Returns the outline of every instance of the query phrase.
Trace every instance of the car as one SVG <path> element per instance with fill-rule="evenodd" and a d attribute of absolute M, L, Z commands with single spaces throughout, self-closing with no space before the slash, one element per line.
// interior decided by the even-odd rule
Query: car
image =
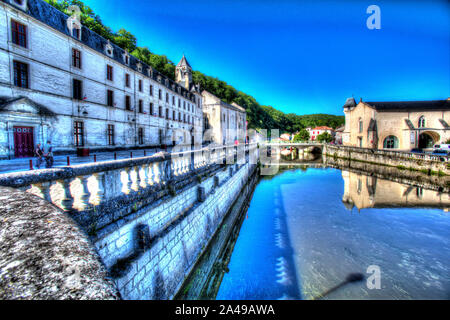
<path fill-rule="evenodd" d="M 441 150 L 436 150 L 430 155 L 441 156 L 449 156 L 450 154 L 450 152 L 449 151 Z"/>
<path fill-rule="evenodd" d="M 445 151 L 449 152 L 450 150 L 450 144 L 437 144 L 433 146 L 434 151 Z"/>
<path fill-rule="evenodd" d="M 418 148 L 414 148 L 409 152 L 414 153 L 424 153 L 424 151 L 422 149 Z"/>

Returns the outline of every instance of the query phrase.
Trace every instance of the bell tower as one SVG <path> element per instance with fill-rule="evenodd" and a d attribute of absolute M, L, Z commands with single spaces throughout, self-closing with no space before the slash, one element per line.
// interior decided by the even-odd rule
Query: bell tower
<path fill-rule="evenodd" d="M 190 86 L 192 82 L 192 69 L 190 65 L 184 55 L 176 67 L 175 76 L 176 82 L 188 90 L 189 90 Z"/>

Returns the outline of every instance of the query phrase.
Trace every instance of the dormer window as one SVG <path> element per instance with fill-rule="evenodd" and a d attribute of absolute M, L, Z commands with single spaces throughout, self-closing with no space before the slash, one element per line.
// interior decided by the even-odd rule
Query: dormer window
<path fill-rule="evenodd" d="M 79 20 L 75 17 L 72 16 L 68 18 L 67 23 L 68 28 L 71 36 L 78 40 L 81 40 L 82 28 L 82 26 Z"/>
<path fill-rule="evenodd" d="M 137 66 L 137 70 L 140 72 L 142 72 L 142 68 L 143 68 L 142 64 L 140 62 L 135 66 Z"/>
<path fill-rule="evenodd" d="M 123 55 L 123 59 L 125 64 L 128 65 L 129 65 L 130 61 L 130 56 L 127 50 L 125 50 L 125 53 Z"/>
<path fill-rule="evenodd" d="M 105 43 L 105 54 L 110 57 L 113 57 L 114 52 L 113 45 L 112 47 L 111 43 L 109 39 L 106 45 Z"/>
<path fill-rule="evenodd" d="M 168 88 L 169 84 L 169 80 L 167 79 L 165 79 L 165 84 Z"/>
<path fill-rule="evenodd" d="M 162 81 L 162 77 L 159 75 L 158 74 L 157 80 L 160 84 Z"/>
<path fill-rule="evenodd" d="M 17 7 L 23 10 L 24 11 L 28 10 L 27 9 L 27 0 L 10 0 L 9 2 L 16 7 Z"/>
<path fill-rule="evenodd" d="M 152 78 L 153 76 L 153 72 L 152 68 L 148 68 L 148 76 Z"/>

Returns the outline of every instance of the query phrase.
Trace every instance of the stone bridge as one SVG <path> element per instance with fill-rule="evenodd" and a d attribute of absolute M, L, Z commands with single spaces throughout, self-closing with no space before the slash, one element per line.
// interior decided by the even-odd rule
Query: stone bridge
<path fill-rule="evenodd" d="M 172 299 L 192 272 L 195 265 L 219 228 L 226 230 L 227 225 L 220 226 L 231 211 L 241 213 L 236 207 L 237 199 L 250 196 L 256 183 L 257 162 L 259 158 L 259 150 L 256 144 L 244 145 L 209 148 L 177 153 L 161 153 L 148 157 L 95 163 L 51 169 L 0 175 L 0 189 L 13 190 L 5 187 L 11 187 L 31 197 L 39 197 L 56 206 L 56 210 L 74 220 L 95 249 L 121 297 L 125 299 Z M 239 219 L 238 215 L 231 220 Z"/>
<path fill-rule="evenodd" d="M 307 142 L 301 143 L 289 143 L 268 143 L 264 144 L 265 149 L 266 148 L 268 156 L 272 157 L 272 159 L 277 161 L 284 160 L 289 160 L 291 161 L 296 160 L 300 160 L 304 161 L 313 160 L 312 154 L 321 154 L 323 151 L 324 145 L 320 143 Z"/>

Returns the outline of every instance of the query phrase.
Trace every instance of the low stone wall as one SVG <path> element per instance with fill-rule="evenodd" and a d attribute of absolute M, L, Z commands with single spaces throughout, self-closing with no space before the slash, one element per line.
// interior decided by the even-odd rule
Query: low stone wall
<path fill-rule="evenodd" d="M 422 172 L 431 175 L 435 175 L 439 176 L 450 175 L 450 163 L 448 157 L 435 156 L 424 154 L 417 154 L 402 152 L 369 149 L 353 147 L 328 145 L 324 145 L 323 154 L 330 157 L 379 165 L 394 167 L 401 169 Z"/>
<path fill-rule="evenodd" d="M 208 174 L 198 185 L 189 185 L 173 194 L 160 200 L 156 205 L 145 206 L 138 210 L 126 223 L 94 240 L 99 253 L 110 272 L 121 294 L 124 299 L 171 299 L 179 289 L 198 258 L 202 253 L 211 237 L 216 231 L 222 220 L 249 177 L 255 166 L 248 163 L 243 165 L 225 165 Z"/>
<path fill-rule="evenodd" d="M 0 300 L 56 300 L 90 300 L 119 299 L 119 294 L 90 241 L 66 213 L 44 200 L 26 192 L 0 186 Z"/>

